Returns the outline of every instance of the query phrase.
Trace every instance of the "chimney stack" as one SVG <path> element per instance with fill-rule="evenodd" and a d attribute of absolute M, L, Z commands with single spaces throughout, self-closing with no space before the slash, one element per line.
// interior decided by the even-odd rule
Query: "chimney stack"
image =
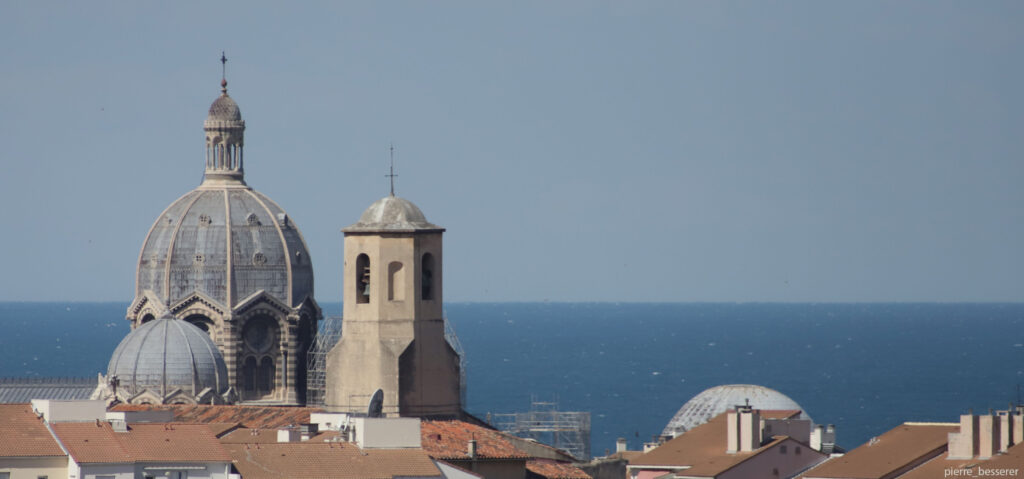
<path fill-rule="evenodd" d="M 759 412 L 755 410 L 749 405 L 738 406 L 732 411 L 727 412 L 727 453 L 750 452 L 760 447 L 761 443 L 761 423 Z"/>
<path fill-rule="evenodd" d="M 948 459 L 972 459 L 979 451 L 979 418 L 971 413 L 960 416 L 960 431 L 956 433 L 949 433 L 948 450 Z"/>
<path fill-rule="evenodd" d="M 467 453 L 471 459 L 476 459 L 477 455 L 477 441 L 474 439 L 472 439 L 468 442 Z"/>
<path fill-rule="evenodd" d="M 619 453 L 627 451 L 627 442 L 625 438 L 619 438 L 617 439 L 616 444 L 616 453 Z"/>
<path fill-rule="evenodd" d="M 990 409 L 988 414 L 979 416 L 978 427 L 979 434 L 978 441 L 978 450 L 977 454 L 980 459 L 988 459 L 995 455 L 999 452 L 1000 424 Z"/>

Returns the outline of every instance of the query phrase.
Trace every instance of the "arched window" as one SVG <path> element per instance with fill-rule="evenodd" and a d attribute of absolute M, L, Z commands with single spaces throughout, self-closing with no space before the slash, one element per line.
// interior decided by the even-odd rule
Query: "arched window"
<path fill-rule="evenodd" d="M 370 262 L 369 257 L 365 254 L 360 254 L 357 258 L 355 271 L 356 299 L 356 303 L 368 303 L 370 298 L 371 278 Z"/>
<path fill-rule="evenodd" d="M 250 356 L 244 362 L 242 373 L 242 382 L 241 386 L 243 398 L 253 398 L 257 396 L 256 391 L 256 380 L 257 362 L 255 358 Z"/>
<path fill-rule="evenodd" d="M 149 313 L 147 313 L 140 319 L 139 324 L 144 324 L 155 319 L 153 315 Z"/>
<path fill-rule="evenodd" d="M 266 396 L 273 393 L 275 384 L 275 365 L 273 361 L 270 357 L 264 357 L 260 362 L 257 375 L 257 394 L 261 396 Z"/>
<path fill-rule="evenodd" d="M 426 300 L 432 300 L 434 297 L 434 290 L 433 286 L 434 278 L 434 256 L 430 253 L 425 253 L 422 258 L 421 267 L 421 299 Z"/>
<path fill-rule="evenodd" d="M 185 321 L 197 327 L 205 332 L 216 342 L 215 327 L 214 322 L 209 318 L 201 314 L 193 314 L 184 318 Z"/>
<path fill-rule="evenodd" d="M 406 276 L 402 273 L 403 263 L 396 261 L 394 261 L 388 264 L 388 299 L 392 301 L 404 301 L 405 285 L 404 277 Z"/>

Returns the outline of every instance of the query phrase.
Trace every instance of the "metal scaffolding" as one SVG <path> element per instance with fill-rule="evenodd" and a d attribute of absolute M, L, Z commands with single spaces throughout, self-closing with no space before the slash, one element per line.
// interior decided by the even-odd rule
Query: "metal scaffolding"
<path fill-rule="evenodd" d="M 340 339 L 342 332 L 342 317 L 328 317 L 322 321 L 316 339 L 307 356 L 307 406 L 316 407 L 324 407 L 325 402 L 327 354 Z"/>
<path fill-rule="evenodd" d="M 557 401 L 539 401 L 533 396 L 531 410 L 527 412 L 492 415 L 493 425 L 503 432 L 530 439 L 564 450 L 582 462 L 590 459 L 590 442 L 591 428 L 589 412 L 572 412 L 558 411 Z"/>

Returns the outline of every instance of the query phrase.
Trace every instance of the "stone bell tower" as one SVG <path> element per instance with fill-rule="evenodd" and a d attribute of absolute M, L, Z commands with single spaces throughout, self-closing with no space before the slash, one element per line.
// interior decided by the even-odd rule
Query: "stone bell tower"
<path fill-rule="evenodd" d="M 391 194 L 370 206 L 356 224 L 344 228 L 343 330 L 341 339 L 328 354 L 325 407 L 332 412 L 366 413 L 369 401 L 377 389 L 383 390 L 383 411 L 384 416 L 457 417 L 461 412 L 460 389 L 460 356 L 446 341 L 442 304 L 442 228 L 428 222 L 419 208 L 409 201 Z"/>

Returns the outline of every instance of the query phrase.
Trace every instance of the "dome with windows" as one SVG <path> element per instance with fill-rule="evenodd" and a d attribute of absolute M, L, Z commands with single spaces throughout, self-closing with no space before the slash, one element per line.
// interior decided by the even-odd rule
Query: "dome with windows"
<path fill-rule="evenodd" d="M 114 382 L 116 398 L 122 402 L 158 404 L 203 404 L 229 402 L 228 374 L 224 358 L 206 332 L 185 321 L 166 316 L 156 320 L 149 321 L 128 334 L 115 349 L 108 366 L 107 379 Z"/>
<path fill-rule="evenodd" d="M 345 233 L 378 232 L 445 231 L 441 227 L 428 222 L 420 209 L 410 201 L 393 195 L 389 195 L 377 201 L 364 211 L 357 223 L 342 229 Z"/>
<path fill-rule="evenodd" d="M 739 405 L 748 404 L 756 409 L 765 410 L 801 410 L 800 419 L 811 419 L 800 405 L 787 396 L 773 389 L 757 385 L 735 384 L 716 386 L 703 391 L 685 403 L 673 417 L 663 430 L 662 435 L 673 437 L 677 436 Z"/>
<path fill-rule="evenodd" d="M 226 81 L 222 81 L 221 95 L 212 102 L 203 125 L 205 140 L 205 173 L 201 184 L 171 203 L 152 224 L 143 241 L 136 272 L 135 296 L 125 316 L 139 330 L 165 313 L 198 327 L 225 357 L 232 389 L 238 391 L 238 401 L 257 400 L 270 405 L 296 405 L 304 403 L 306 383 L 306 354 L 313 343 L 322 313 L 314 298 L 314 276 L 309 250 L 294 220 L 275 202 L 245 183 L 244 125 L 237 102 L 227 95 Z M 286 334 L 287 340 L 268 343 L 256 336 Z"/>

